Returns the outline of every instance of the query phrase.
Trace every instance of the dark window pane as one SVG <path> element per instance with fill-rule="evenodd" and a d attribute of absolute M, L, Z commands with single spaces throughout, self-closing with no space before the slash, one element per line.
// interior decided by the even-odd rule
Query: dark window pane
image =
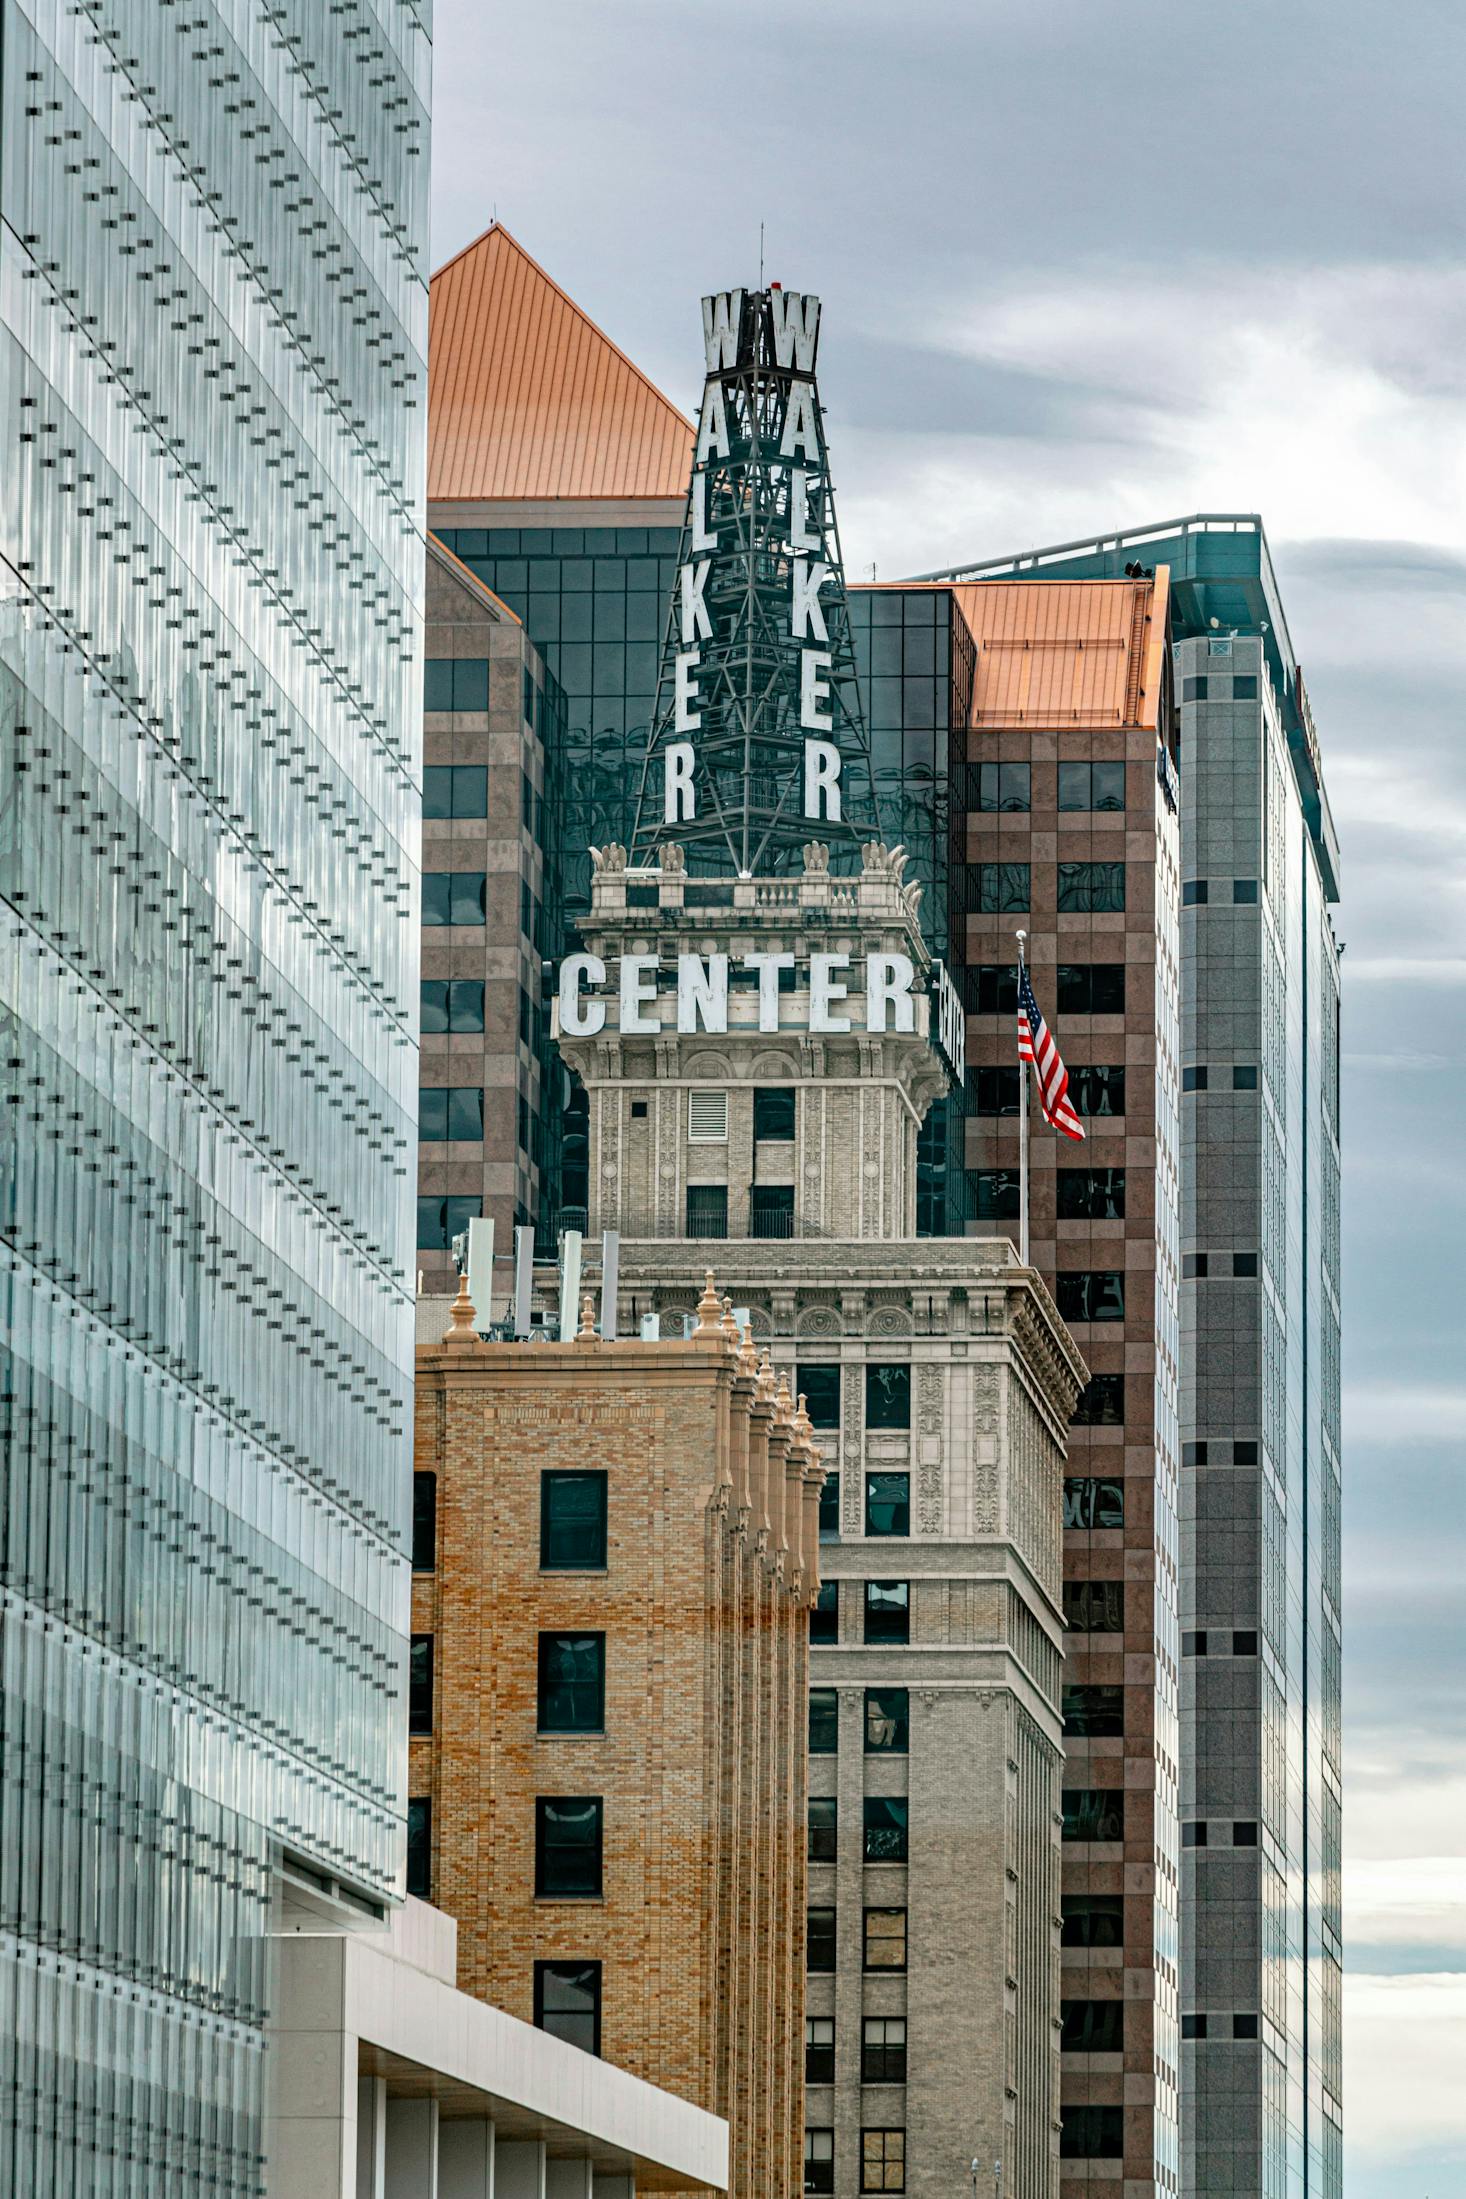
<path fill-rule="evenodd" d="M 799 1362 L 796 1369 L 796 1392 L 804 1396 L 806 1408 L 812 1424 L 817 1430 L 837 1430 L 840 1424 L 841 1372 L 839 1364 Z"/>
<path fill-rule="evenodd" d="M 693 1238 L 726 1239 L 728 1232 L 728 1193 L 726 1185 L 688 1185 L 686 1194 L 687 1234 Z"/>
<path fill-rule="evenodd" d="M 910 1367 L 908 1363 L 869 1363 L 866 1368 L 866 1425 L 870 1430 L 904 1430 L 910 1427 Z"/>
<path fill-rule="evenodd" d="M 450 819 L 453 814 L 452 803 L 453 768 L 445 766 L 425 766 L 423 772 L 423 802 L 422 813 L 424 820 Z"/>
<path fill-rule="evenodd" d="M 1123 1897 L 1118 1894 L 1086 1894 L 1062 1896 L 1062 1944 L 1072 1946 L 1117 1948 L 1123 1946 Z"/>
<path fill-rule="evenodd" d="M 449 659 L 424 659 L 424 708 L 425 712 L 448 711 L 453 708 L 453 661 Z"/>
<path fill-rule="evenodd" d="M 820 1491 L 819 1510 L 819 1538 L 821 1542 L 838 1540 L 840 1532 L 839 1503 L 840 1473 L 827 1471 Z"/>
<path fill-rule="evenodd" d="M 1064 1486 L 1064 1528 L 1073 1530 L 1118 1529 L 1124 1526 L 1123 1480 L 1113 1478 L 1067 1477 Z"/>
<path fill-rule="evenodd" d="M 835 1862 L 837 1855 L 838 1807 L 837 1799 L 832 1796 L 809 1796 L 808 1801 L 808 1861 Z"/>
<path fill-rule="evenodd" d="M 1258 681 L 1256 675 L 1234 675 L 1232 686 L 1233 700 L 1256 700 L 1258 696 Z"/>
<path fill-rule="evenodd" d="M 560 1962 L 535 1963 L 534 2022 L 548 2033 L 595 2055 L 600 2053 L 601 1966 L 599 1962 Z"/>
<path fill-rule="evenodd" d="M 968 866 L 968 907 L 979 913 L 1024 913 L 1030 908 L 1030 865 L 1022 863 L 984 863 Z"/>
<path fill-rule="evenodd" d="M 809 1754 L 835 1754 L 838 1750 L 838 1692 L 832 1688 L 812 1688 L 809 1699 Z"/>
<path fill-rule="evenodd" d="M 834 2190 L 833 2130 L 826 2128 L 807 2128 L 804 2137 L 804 2170 L 803 2189 L 806 2194 L 831 2194 Z"/>
<path fill-rule="evenodd" d="M 1118 1842 L 1123 1841 L 1123 1791 L 1116 1789 L 1086 1789 L 1062 1790 L 1063 1841 Z"/>
<path fill-rule="evenodd" d="M 475 1033 L 484 1031 L 484 986 L 482 982 L 451 980 L 448 986 L 448 1027 L 451 1033 Z"/>
<path fill-rule="evenodd" d="M 453 663 L 452 708 L 458 712 L 487 712 L 489 705 L 489 665 L 487 660 L 455 659 Z"/>
<path fill-rule="evenodd" d="M 425 1035 L 446 1033 L 449 1027 L 448 1006 L 448 984 L 444 981 L 424 981 L 420 984 L 420 1030 Z"/>
<path fill-rule="evenodd" d="M 1123 863 L 1107 863 L 1061 862 L 1058 866 L 1057 907 L 1062 912 L 1080 913 L 1124 911 L 1125 906 L 1125 867 Z"/>
<path fill-rule="evenodd" d="M 1092 2000 L 1064 1999 L 1061 2004 L 1061 2052 L 1118 2053 L 1123 2052 L 1123 2002 L 1118 1999 Z"/>
<path fill-rule="evenodd" d="M 1182 701 L 1189 702 L 1208 699 L 1208 676 L 1186 676 L 1182 682 Z"/>
<path fill-rule="evenodd" d="M 487 792 L 487 768 L 480 766 L 452 766 L 451 771 L 451 815 L 456 819 L 484 819 L 488 815 Z"/>
<path fill-rule="evenodd" d="M 964 974 L 965 1005 L 970 1013 L 1016 1015 L 1017 999 L 1017 974 L 1015 965 L 976 965 L 968 968 Z"/>
<path fill-rule="evenodd" d="M 905 2017 L 867 2017 L 863 2020 L 861 2081 L 866 2084 L 903 2084 L 907 2082 L 907 2033 Z"/>
<path fill-rule="evenodd" d="M 1063 1730 L 1067 1737 L 1121 1737 L 1124 1731 L 1124 1691 L 1121 1685 L 1068 1683 L 1063 1686 Z"/>
<path fill-rule="evenodd" d="M 406 1890 L 408 1895 L 425 1900 L 431 1898 L 431 1799 L 427 1797 L 409 1798 L 407 1809 Z"/>
<path fill-rule="evenodd" d="M 1097 1169 L 1059 1168 L 1056 1179 L 1056 1211 L 1058 1219 L 1123 1219 L 1125 1212 L 1125 1173 L 1123 1169 L 1103 1168 Z"/>
<path fill-rule="evenodd" d="M 834 1907 L 809 1907 L 807 1914 L 807 1969 L 811 1972 L 824 1973 L 833 1972 L 836 1967 L 836 1912 Z"/>
<path fill-rule="evenodd" d="M 816 1601 L 809 1611 L 809 1638 L 812 1643 L 829 1643 L 838 1641 L 838 1582 L 826 1581 L 821 1584 Z"/>
<path fill-rule="evenodd" d="M 417 1202 L 417 1245 L 420 1250 L 449 1251 L 452 1247 L 453 1239 L 465 1230 L 470 1219 L 480 1217 L 482 1213 L 482 1198 L 466 1195 L 440 1197 L 419 1195 Z"/>
<path fill-rule="evenodd" d="M 873 1537 L 906 1536 L 910 1534 L 909 1473 L 896 1471 L 869 1472 L 866 1482 L 866 1534 Z"/>
<path fill-rule="evenodd" d="M 794 1233 L 794 1186 L 757 1186 L 752 1187 L 750 1201 L 750 1236 L 755 1239 L 791 1239 Z"/>
<path fill-rule="evenodd" d="M 1125 1070 L 1123 1066 L 1070 1065 L 1070 1098 L 1081 1117 L 1119 1116 L 1125 1113 Z"/>
<path fill-rule="evenodd" d="M 1208 1086 L 1208 1069 L 1206 1065 L 1191 1065 L 1182 1068 L 1182 1093 L 1207 1090 Z"/>
<path fill-rule="evenodd" d="M 603 1471 L 545 1471 L 541 1477 L 541 1568 L 548 1570 L 598 1570 L 605 1567 L 607 1554 L 607 1475 Z"/>
<path fill-rule="evenodd" d="M 1122 761 L 1096 761 L 1092 767 L 1092 808 L 1100 812 L 1117 812 L 1125 810 L 1125 767 Z"/>
<path fill-rule="evenodd" d="M 600 1896 L 602 1881 L 603 1802 L 598 1798 L 538 1797 L 535 1804 L 536 1894 L 542 1898 L 584 1898 Z"/>
<path fill-rule="evenodd" d="M 446 1120 L 443 1134 L 448 1141 L 481 1142 L 484 1134 L 484 1095 L 481 1087 L 450 1088 L 446 1093 Z"/>
<path fill-rule="evenodd" d="M 871 1908 L 864 1911 L 864 1969 L 869 1970 L 901 1971 L 905 1969 L 907 1956 L 907 1911 L 903 1908 Z"/>
<path fill-rule="evenodd" d="M 414 1635 L 410 1639 L 409 1676 L 409 1733 L 415 1735 L 431 1734 L 433 1722 L 433 1637 L 429 1634 Z"/>
<path fill-rule="evenodd" d="M 883 1687 L 864 1691 L 864 1753 L 908 1753 L 909 1707 L 908 1691 L 903 1688 Z"/>
<path fill-rule="evenodd" d="M 1123 2110 L 1119 2105 L 1064 2105 L 1061 2111 L 1060 2155 L 1064 2158 L 1095 2158 L 1118 2159 L 1123 2157 Z"/>
<path fill-rule="evenodd" d="M 1067 1322 L 1119 1322 L 1124 1318 L 1124 1279 L 1121 1271 L 1060 1270 L 1055 1277 L 1055 1298 L 1061 1317 Z"/>
<path fill-rule="evenodd" d="M 795 1136 L 795 1093 L 793 1088 L 759 1087 L 754 1091 L 753 1130 L 755 1141 L 792 1141 Z"/>
<path fill-rule="evenodd" d="M 1020 1184 L 1018 1172 L 1011 1170 L 971 1171 L 970 1180 L 973 1190 L 973 1211 L 975 1218 L 989 1220 L 1017 1220 L 1020 1215 Z"/>
<path fill-rule="evenodd" d="M 1019 1070 L 1016 1065 L 978 1066 L 967 1071 L 973 1112 L 977 1116 L 998 1116 L 1015 1115 L 1019 1112 L 1020 1096 Z"/>
<path fill-rule="evenodd" d="M 450 889 L 450 873 L 424 873 L 422 877 L 422 922 L 425 927 L 446 926 L 449 921 Z"/>
<path fill-rule="evenodd" d="M 1057 771 L 1057 808 L 1066 811 L 1085 811 L 1091 807 L 1091 764 L 1086 761 L 1060 761 Z"/>
<path fill-rule="evenodd" d="M 430 1572 L 435 1569 L 437 1476 L 432 1471 L 414 1472 L 411 1564 L 414 1572 Z"/>
<path fill-rule="evenodd" d="M 907 1858 L 908 1832 L 908 1802 L 906 1797 L 865 1797 L 864 1802 L 864 1857 L 867 1862 L 905 1862 Z"/>
<path fill-rule="evenodd" d="M 831 2084 L 834 2078 L 834 2027 L 832 2019 L 807 2017 L 805 2028 L 805 2079 L 807 2085 Z"/>
<path fill-rule="evenodd" d="M 868 1642 L 908 1642 L 910 1637 L 910 1610 L 909 1583 L 904 1581 L 866 1581 L 865 1588 L 864 1638 Z"/>
<path fill-rule="evenodd" d="M 422 1088 L 419 1097 L 419 1137 L 422 1142 L 441 1142 L 447 1135 L 447 1092 L 441 1088 Z"/>
<path fill-rule="evenodd" d="M 1250 1091 L 1258 1089 L 1258 1073 L 1256 1065 L 1234 1065 L 1232 1072 L 1232 1088 L 1237 1091 Z"/>
<path fill-rule="evenodd" d="M 1077 1632 L 1122 1632 L 1124 1624 L 1123 1584 L 1117 1580 L 1066 1580 L 1063 1585 L 1063 1599 L 1066 1624 Z"/>
<path fill-rule="evenodd" d="M 1075 1426 L 1122 1425 L 1124 1421 L 1124 1377 L 1120 1374 L 1102 1374 L 1091 1377 L 1080 1394 L 1071 1422 Z"/>
<path fill-rule="evenodd" d="M 449 874 L 451 903 L 449 921 L 455 925 L 483 925 L 486 921 L 486 874 L 472 872 L 457 872 Z"/>
<path fill-rule="evenodd" d="M 538 1645 L 537 1728 L 542 1732 L 584 1733 L 604 1730 L 605 1638 L 603 1632 L 567 1633 L 541 1632 Z"/>

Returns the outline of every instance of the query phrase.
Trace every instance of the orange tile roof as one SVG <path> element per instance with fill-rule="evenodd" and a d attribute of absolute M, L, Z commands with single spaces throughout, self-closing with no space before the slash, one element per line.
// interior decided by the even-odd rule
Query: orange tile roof
<path fill-rule="evenodd" d="M 494 224 L 433 276 L 430 290 L 428 497 L 430 501 L 680 498 L 686 495 L 694 427 L 556 285 L 501 224 Z"/>
<path fill-rule="evenodd" d="M 1168 610 L 1169 571 L 1162 565 L 1152 580 L 999 580 L 953 586 L 953 592 L 972 635 L 977 652 L 970 724 L 976 728 L 1010 725 L 1157 727 Z"/>

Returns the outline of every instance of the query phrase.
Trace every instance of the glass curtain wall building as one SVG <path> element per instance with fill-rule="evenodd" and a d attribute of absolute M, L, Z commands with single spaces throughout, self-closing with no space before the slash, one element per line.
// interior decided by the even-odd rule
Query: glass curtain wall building
<path fill-rule="evenodd" d="M 281 1868 L 379 1907 L 400 1888 L 410 1419 L 421 533 L 429 39 L 425 4 L 113 6 L 0 3 L 0 414 L 8 457 L 0 529 L 0 1002 L 5 1066 L 0 1161 L 3 1483 L 0 1487 L 0 2188 L 67 2199 L 261 2191 L 267 1934 Z"/>

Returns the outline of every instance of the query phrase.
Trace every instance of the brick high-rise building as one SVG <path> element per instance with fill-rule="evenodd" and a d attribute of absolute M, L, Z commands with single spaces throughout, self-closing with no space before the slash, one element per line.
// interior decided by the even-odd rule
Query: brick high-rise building
<path fill-rule="evenodd" d="M 573 1343 L 480 1342 L 462 1296 L 446 1337 L 419 1350 L 411 1768 L 414 1881 L 458 1921 L 459 1986 L 728 2120 L 731 2192 L 743 2199 L 786 2199 L 798 2189 L 801 2153 L 807 1611 L 818 1593 L 819 1456 L 806 1421 L 707 1288 L 688 1338 L 599 1342 L 588 1323 Z"/>

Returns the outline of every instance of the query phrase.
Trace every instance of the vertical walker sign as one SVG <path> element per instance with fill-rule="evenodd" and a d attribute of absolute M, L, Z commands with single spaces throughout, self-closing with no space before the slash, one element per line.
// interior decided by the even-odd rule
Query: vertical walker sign
<path fill-rule="evenodd" d="M 723 292 L 702 299 L 706 375 L 674 596 L 670 610 L 651 737 L 638 796 L 633 859 L 648 861 L 661 841 L 681 843 L 695 873 L 774 874 L 795 865 L 804 842 L 817 836 L 840 867 L 876 829 L 871 763 L 857 686 L 825 434 L 815 377 L 820 299 L 772 285 L 767 290 Z"/>

